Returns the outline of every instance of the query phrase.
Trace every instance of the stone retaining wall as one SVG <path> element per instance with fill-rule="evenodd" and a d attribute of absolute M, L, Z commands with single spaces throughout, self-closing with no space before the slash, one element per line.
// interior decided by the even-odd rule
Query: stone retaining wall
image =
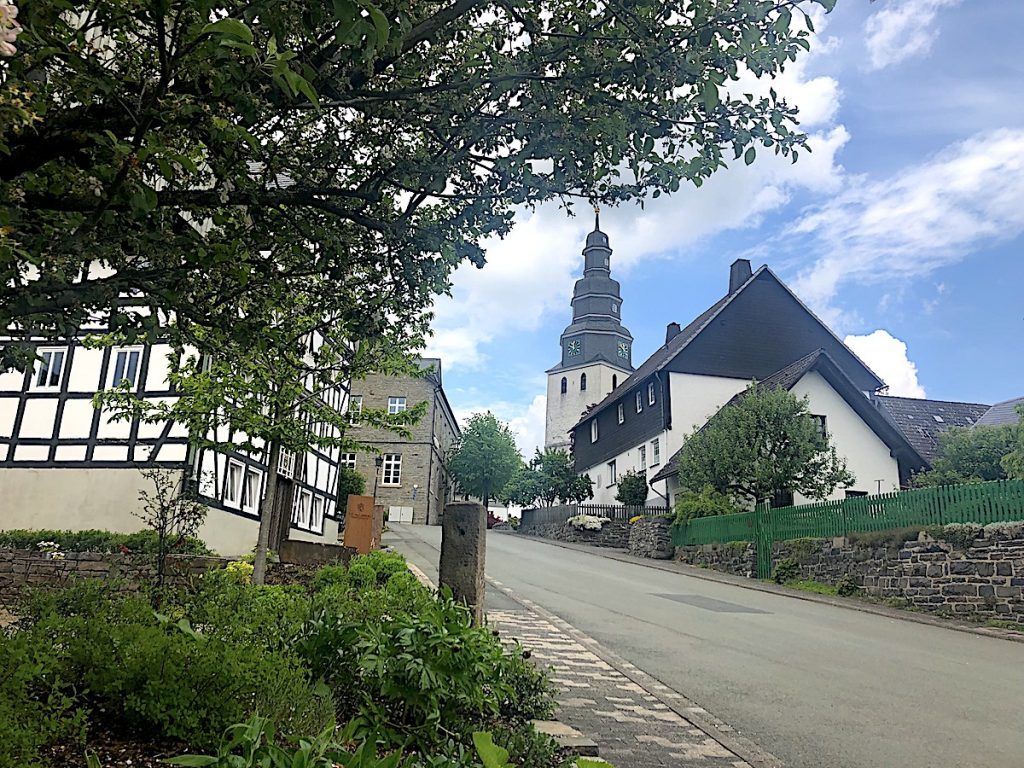
<path fill-rule="evenodd" d="M 629 535 L 628 548 L 630 553 L 636 556 L 657 559 L 672 559 L 675 553 L 671 535 L 672 519 L 667 517 L 649 517 L 638 520 L 629 526 Z"/>
<path fill-rule="evenodd" d="M 962 525 L 949 526 L 941 532 L 921 533 L 909 541 L 900 541 L 898 536 L 887 542 L 885 534 L 833 539 L 800 539 L 773 544 L 772 562 L 776 565 L 786 558 L 798 563 L 801 578 L 835 585 L 846 576 L 868 594 L 905 601 L 909 607 L 966 618 L 1007 620 L 1024 624 L 1024 523 L 999 523 L 982 528 Z M 751 577 L 756 571 L 756 553 L 753 546 L 745 543 L 676 548 L 679 561 Z"/>
<path fill-rule="evenodd" d="M 593 531 L 575 527 L 569 523 L 544 523 L 534 525 L 522 533 L 560 541 L 589 544 L 593 546 L 626 549 L 629 543 L 630 532 L 628 523 L 624 521 L 610 521 L 605 523 L 599 531 Z"/>
<path fill-rule="evenodd" d="M 753 578 L 756 573 L 756 550 L 752 542 L 730 542 L 722 544 L 712 544 L 683 547 L 677 547 L 675 554 L 676 559 L 687 564 Z"/>
<path fill-rule="evenodd" d="M 116 583 L 123 591 L 133 591 L 156 580 L 153 556 L 143 555 L 69 552 L 61 559 L 49 559 L 37 550 L 22 550 L 0 549 L 0 604 L 9 605 L 16 601 L 25 587 L 63 587 L 75 579 L 96 578 Z M 167 558 L 166 582 L 173 586 L 186 586 L 196 578 L 209 571 L 224 568 L 233 559 L 207 556 L 172 555 Z M 318 565 L 287 563 L 270 563 L 268 567 L 267 584 L 295 584 L 308 582 Z M 344 552 L 337 562 L 346 562 L 348 558 Z"/>

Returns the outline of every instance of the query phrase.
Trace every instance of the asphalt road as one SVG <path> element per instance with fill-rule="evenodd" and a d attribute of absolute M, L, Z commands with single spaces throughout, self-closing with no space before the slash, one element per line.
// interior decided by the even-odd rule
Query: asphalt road
<path fill-rule="evenodd" d="M 629 661 L 702 706 L 794 768 L 1024 768 L 1024 644 L 934 627 L 722 584 L 564 548 L 535 539 L 493 533 L 488 536 L 487 575 L 566 620 Z M 435 579 L 441 528 L 400 525 L 386 539 Z M 492 590 L 488 600 L 508 600 Z"/>

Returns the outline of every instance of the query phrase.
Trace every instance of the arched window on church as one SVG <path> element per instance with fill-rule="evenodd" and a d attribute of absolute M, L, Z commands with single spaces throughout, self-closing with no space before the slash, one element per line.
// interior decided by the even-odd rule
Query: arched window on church
<path fill-rule="evenodd" d="M 567 394 L 567 378 L 562 376 L 560 388 L 561 394 Z"/>
<path fill-rule="evenodd" d="M 613 374 L 612 381 L 612 390 L 616 389 L 617 387 L 617 375 Z"/>
<path fill-rule="evenodd" d="M 586 391 L 587 387 L 587 377 L 585 373 L 582 373 L 580 380 L 580 391 Z"/>

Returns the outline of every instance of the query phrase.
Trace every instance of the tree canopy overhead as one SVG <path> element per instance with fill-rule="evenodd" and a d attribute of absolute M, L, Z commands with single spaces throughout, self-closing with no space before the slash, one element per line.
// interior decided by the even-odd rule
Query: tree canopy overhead
<path fill-rule="evenodd" d="M 592 479 L 586 474 L 577 475 L 570 455 L 564 450 L 548 448 L 541 452 L 538 448 L 529 464 L 518 469 L 500 495 L 502 502 L 527 507 L 539 503 L 549 507 L 557 501 L 566 504 L 570 502 L 580 504 L 593 497 Z"/>
<path fill-rule="evenodd" d="M 176 334 L 213 326 L 242 344 L 274 345 L 248 311 L 257 303 L 281 302 L 314 283 L 339 338 L 422 338 L 433 296 L 447 289 L 450 272 L 462 260 L 483 264 L 482 238 L 509 232 L 515 206 L 581 197 L 616 202 L 673 191 L 686 182 L 700 183 L 730 159 L 753 161 L 757 147 L 795 157 L 805 138 L 796 131 L 795 110 L 775 95 L 744 94 L 729 85 L 739 73 L 774 74 L 810 45 L 802 12 L 814 4 L 830 9 L 835 0 L 447 0 L 215 1 L 37 0 L 22 4 L 16 53 L 0 61 L 0 327 L 15 328 L 13 342 L 0 342 L 0 370 L 30 363 L 30 338 L 69 335 L 95 313 L 113 310 L 112 326 L 130 339 L 153 337 L 170 317 Z"/>
<path fill-rule="evenodd" d="M 787 390 L 761 388 L 755 383 L 745 392 L 740 400 L 723 408 L 701 429 L 685 440 L 678 460 L 679 480 L 682 487 L 698 494 L 708 494 L 707 488 L 728 495 L 742 503 L 757 503 L 785 493 L 799 493 L 809 498 L 824 499 L 838 487 L 850 487 L 856 480 L 810 412 L 806 398 L 799 398 Z"/>

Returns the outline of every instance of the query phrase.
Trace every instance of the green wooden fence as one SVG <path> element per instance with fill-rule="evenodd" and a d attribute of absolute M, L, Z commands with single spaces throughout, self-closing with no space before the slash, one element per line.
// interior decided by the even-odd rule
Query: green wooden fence
<path fill-rule="evenodd" d="M 852 532 L 880 531 L 897 528 L 964 523 L 983 524 L 1024 519 L 1024 480 L 1004 480 L 982 483 L 936 487 L 772 509 L 761 504 L 752 512 L 696 519 L 673 529 L 673 542 L 679 546 L 754 540 L 758 550 L 758 575 L 763 578 L 770 572 L 770 542 L 806 537 L 822 538 L 843 536 Z"/>

